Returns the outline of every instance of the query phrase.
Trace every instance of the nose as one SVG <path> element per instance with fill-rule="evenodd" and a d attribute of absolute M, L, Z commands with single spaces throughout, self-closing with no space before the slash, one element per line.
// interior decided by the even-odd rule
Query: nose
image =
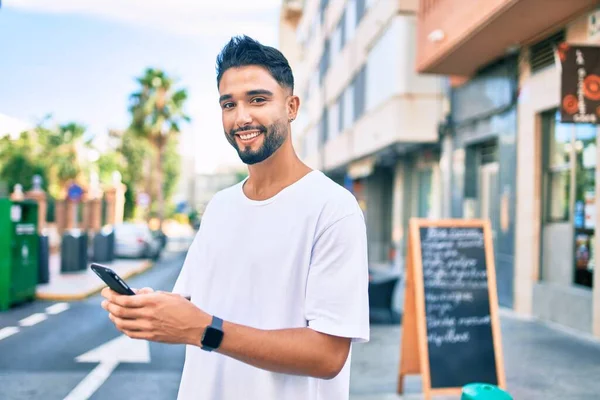
<path fill-rule="evenodd" d="M 236 108 L 237 113 L 236 114 L 236 119 L 235 123 L 238 129 L 239 128 L 249 125 L 252 121 L 252 118 L 247 108 L 239 104 Z"/>

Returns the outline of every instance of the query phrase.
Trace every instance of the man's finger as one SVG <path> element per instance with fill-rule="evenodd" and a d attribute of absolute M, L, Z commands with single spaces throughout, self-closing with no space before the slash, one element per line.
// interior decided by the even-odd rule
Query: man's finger
<path fill-rule="evenodd" d="M 108 299 L 113 293 L 116 294 L 116 293 L 112 291 L 109 287 L 104 287 L 106 288 L 102 289 L 101 294 L 103 297 Z"/>
<path fill-rule="evenodd" d="M 145 315 L 140 308 L 123 307 L 115 303 L 110 303 L 110 302 L 103 307 L 111 314 L 119 318 L 126 319 L 136 319 L 143 318 Z"/>
<path fill-rule="evenodd" d="M 124 319 L 117 317 L 113 316 L 111 319 L 119 330 L 124 331 L 139 332 L 148 331 L 150 327 L 147 321 L 136 319 Z"/>
<path fill-rule="evenodd" d="M 148 287 L 145 287 L 141 289 L 136 289 L 132 288 L 133 291 L 137 294 L 146 294 L 153 293 L 154 291 L 153 289 Z"/>
<path fill-rule="evenodd" d="M 126 308 L 139 308 L 144 307 L 149 304 L 150 299 L 147 297 L 153 293 L 146 294 L 132 295 L 121 295 L 113 291 L 108 299 L 110 302 Z"/>

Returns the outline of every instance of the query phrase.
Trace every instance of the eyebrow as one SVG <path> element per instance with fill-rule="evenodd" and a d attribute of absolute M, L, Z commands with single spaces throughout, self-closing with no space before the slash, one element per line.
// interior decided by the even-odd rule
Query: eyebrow
<path fill-rule="evenodd" d="M 253 96 L 258 95 L 273 96 L 273 94 L 271 91 L 264 89 L 257 89 L 255 90 L 251 90 L 247 92 L 246 91 L 246 96 Z M 230 94 L 226 94 L 221 96 L 220 95 L 219 102 L 221 102 L 225 100 L 230 100 L 233 96 Z"/>

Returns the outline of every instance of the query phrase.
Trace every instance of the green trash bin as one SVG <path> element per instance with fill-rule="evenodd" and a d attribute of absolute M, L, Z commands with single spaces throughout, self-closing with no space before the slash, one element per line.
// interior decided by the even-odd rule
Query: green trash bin
<path fill-rule="evenodd" d="M 34 299 L 36 294 L 36 286 L 38 282 L 38 263 L 39 237 L 37 231 L 38 207 L 36 202 L 27 200 L 16 202 L 3 198 L 0 202 L 0 311 L 9 309 L 11 305 Z"/>
<path fill-rule="evenodd" d="M 487 384 L 481 383 L 473 383 L 467 385 L 462 388 L 461 400 L 513 400 L 512 396 L 505 391 L 494 385 Z"/>

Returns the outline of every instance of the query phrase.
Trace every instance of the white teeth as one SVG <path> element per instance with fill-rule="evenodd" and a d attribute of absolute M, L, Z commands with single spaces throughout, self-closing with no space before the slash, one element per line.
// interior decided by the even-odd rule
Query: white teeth
<path fill-rule="evenodd" d="M 254 133 L 253 133 L 245 135 L 240 135 L 240 138 L 244 140 L 248 140 L 253 138 L 257 136 L 260 133 L 256 132 Z"/>

